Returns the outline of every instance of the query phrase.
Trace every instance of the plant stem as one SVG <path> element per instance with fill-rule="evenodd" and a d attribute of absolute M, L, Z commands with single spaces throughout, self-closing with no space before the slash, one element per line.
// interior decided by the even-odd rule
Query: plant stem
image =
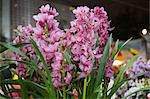
<path fill-rule="evenodd" d="M 57 99 L 59 99 L 59 93 L 57 89 L 57 96 L 56 94 Z"/>
<path fill-rule="evenodd" d="M 65 61 L 63 61 L 62 64 L 62 74 L 64 79 L 65 75 L 65 68 L 64 70 L 65 66 L 64 68 Z M 66 86 L 63 86 L 63 99 L 66 99 Z M 63 82 L 66 82 L 64 80 L 63 78 Z"/>
<path fill-rule="evenodd" d="M 87 80 L 87 76 L 84 80 L 83 92 L 83 96 L 82 99 L 86 99 L 86 92 Z"/>
<path fill-rule="evenodd" d="M 107 92 L 108 84 L 108 80 L 106 78 L 104 81 L 104 90 L 103 99 L 107 99 Z"/>
<path fill-rule="evenodd" d="M 63 88 L 63 99 L 67 99 L 66 98 L 65 86 Z"/>

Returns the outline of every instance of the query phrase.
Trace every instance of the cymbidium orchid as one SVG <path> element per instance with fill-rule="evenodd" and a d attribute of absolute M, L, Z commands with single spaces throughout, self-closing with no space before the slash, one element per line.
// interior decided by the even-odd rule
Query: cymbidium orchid
<path fill-rule="evenodd" d="M 41 7 L 39 14 L 32 16 L 36 23 L 35 28 L 30 25 L 25 27 L 19 26 L 18 27 L 19 34 L 18 35 L 13 42 L 15 45 L 11 45 L 7 46 L 1 42 L 0 44 L 7 48 L 11 48 L 14 52 L 12 56 L 14 62 L 15 59 L 17 67 L 16 71 L 19 76 L 19 81 L 23 81 L 16 84 L 20 84 L 22 92 L 27 91 L 31 92 L 21 93 L 29 95 L 21 95 L 24 97 L 32 94 L 34 92 L 33 97 L 37 98 L 40 97 L 56 99 L 67 99 L 71 99 L 72 96 L 76 99 L 80 98 L 85 99 L 99 98 L 106 99 L 106 98 L 110 99 L 117 90 L 125 81 L 124 76 L 125 71 L 128 67 L 129 63 L 132 63 L 138 58 L 134 56 L 128 64 L 122 67 L 120 72 L 114 76 L 114 73 L 112 65 L 115 58 L 117 54 L 126 43 L 120 47 L 117 41 L 113 50 L 111 47 L 112 35 L 109 36 L 110 25 L 110 21 L 108 21 L 108 17 L 106 12 L 103 7 L 95 7 L 91 9 L 86 6 L 77 7 L 77 9 L 74 9 L 73 12 L 75 16 L 74 20 L 70 22 L 70 27 L 66 29 L 62 30 L 59 27 L 59 22 L 54 18 L 59 15 L 55 8 L 50 7 L 47 3 L 47 5 Z M 146 64 L 140 62 L 140 66 L 136 66 L 133 69 L 134 72 L 139 72 L 141 68 L 146 68 L 143 70 L 149 70 L 149 62 Z M 108 89 L 110 79 L 115 80 L 113 86 Z M 14 47 L 18 46 L 17 44 L 25 44 L 23 47 L 19 45 L 18 49 Z M 34 88 L 29 88 L 30 83 Z M 28 85 L 25 88 L 24 85 Z"/>
<path fill-rule="evenodd" d="M 26 36 L 18 42 L 16 42 L 18 38 L 17 37 L 15 41 L 14 39 L 14 43 L 18 43 L 20 42 L 25 43 L 29 42 L 29 38 L 33 38 L 37 44 L 46 61 L 48 66 L 53 68 L 52 69 L 52 79 L 53 83 L 56 88 L 61 87 L 63 79 L 64 79 L 67 84 L 69 84 L 72 78 L 71 71 L 72 70 L 66 71 L 66 77 L 62 77 L 62 66 L 64 62 L 64 58 L 63 53 L 65 49 L 61 49 L 60 46 L 64 48 L 70 48 L 71 54 L 71 60 L 75 62 L 79 62 L 79 64 L 74 66 L 81 68 L 80 69 L 81 71 L 78 77 L 78 79 L 82 78 L 90 74 L 93 69 L 93 63 L 95 59 L 98 60 L 101 58 L 104 48 L 108 38 L 108 30 L 110 26 L 107 15 L 103 8 L 95 7 L 94 9 L 90 9 L 86 6 L 82 7 L 78 7 L 77 9 L 73 10 L 74 15 L 75 14 L 76 18 L 75 20 L 71 22 L 71 27 L 68 29 L 66 29 L 66 33 L 58 27 L 59 24 L 55 18 L 58 14 L 56 10 L 57 9 L 52 8 L 48 5 L 40 7 L 40 13 L 36 15 L 32 16 L 36 22 L 36 27 L 34 27 L 30 26 L 21 28 L 20 32 L 22 32 L 24 36 L 20 36 L 22 37 Z M 31 51 L 35 54 L 32 47 L 28 46 Z M 27 51 L 24 53 L 29 53 L 24 46 L 23 51 Z M 106 76 L 107 74 L 109 72 L 106 72 Z M 32 53 L 29 54 L 32 56 Z M 110 68 L 105 68 L 108 69 Z"/>
<path fill-rule="evenodd" d="M 71 22 L 71 27 L 68 29 L 66 31 L 67 38 L 66 39 L 68 40 L 67 45 L 68 46 L 70 47 L 72 54 L 71 59 L 72 57 L 72 60 L 79 63 L 78 65 L 81 71 L 82 71 L 78 78 L 81 78 L 87 76 L 92 71 L 93 67 L 93 63 L 95 59 L 98 60 L 101 58 L 102 54 L 108 38 L 108 30 L 110 27 L 110 23 L 108 20 L 107 14 L 104 10 L 103 8 L 95 7 L 94 9 L 90 9 L 86 6 L 82 7 L 77 7 L 77 9 L 73 10 L 76 19 Z M 96 47 L 96 43 L 97 41 L 97 45 Z"/>
<path fill-rule="evenodd" d="M 29 38 L 31 37 L 33 32 L 32 27 L 31 25 L 27 26 L 28 27 L 23 27 L 20 25 L 21 26 L 17 26 L 19 27 L 17 28 L 19 32 L 19 35 L 14 39 L 13 43 L 15 44 L 28 43 L 30 42 Z M 33 46 L 29 45 L 28 45 L 26 46 L 25 46 L 22 48 L 20 50 L 32 59 L 35 59 L 36 57 L 36 55 L 34 51 Z M 23 64 L 21 64 L 17 62 L 15 63 L 19 66 L 17 66 L 17 71 L 19 75 L 25 78 L 26 78 L 28 74 L 27 71 L 28 71 L 26 66 Z M 18 61 L 25 61 L 26 59 L 19 55 L 15 53 L 13 53 L 13 59 L 17 60 Z"/>

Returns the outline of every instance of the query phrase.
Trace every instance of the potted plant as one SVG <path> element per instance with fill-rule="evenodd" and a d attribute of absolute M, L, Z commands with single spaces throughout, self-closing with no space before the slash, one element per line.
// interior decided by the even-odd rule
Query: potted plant
<path fill-rule="evenodd" d="M 129 40 L 120 46 L 118 40 L 115 44 L 115 46 L 112 50 L 111 44 L 112 40 L 112 35 L 109 36 L 108 31 L 111 30 L 110 25 L 110 21 L 108 21 L 108 17 L 103 7 L 94 7 L 94 9 L 90 9 L 86 6 L 82 7 L 78 7 L 72 11 L 75 15 L 75 20 L 71 21 L 70 28 L 63 30 L 59 29 L 59 22 L 55 18 L 58 14 L 57 9 L 52 8 L 48 5 L 40 7 L 40 13 L 33 16 L 33 17 L 36 22 L 35 28 L 30 25 L 25 27 L 19 26 L 17 29 L 18 35 L 15 39 L 12 44 L 1 42 L 0 45 L 2 46 L 0 51 L 3 52 L 8 49 L 13 51 L 11 58 L 1 58 L 0 61 L 7 61 L 15 63 L 17 65 L 16 70 L 13 70 L 13 73 L 19 75 L 18 80 L 5 79 L 1 79 L 0 84 L 3 88 L 4 94 L 0 94 L 2 96 L 6 98 L 10 97 L 12 92 L 18 92 L 21 98 L 24 99 L 32 98 L 67 99 L 110 99 L 120 86 L 121 86 L 131 78 L 125 78 L 124 74 L 128 67 L 132 66 L 135 60 L 137 60 L 138 56 L 134 57 L 121 68 L 118 74 L 115 74 L 112 67 L 112 64 L 117 54 L 125 45 Z M 113 84 L 109 89 L 108 85 L 111 79 L 115 80 Z M 16 88 L 12 85 L 20 85 L 20 88 Z M 6 86 L 10 85 L 10 88 L 6 88 Z M 3 69 L 7 68 L 6 65 Z M 143 89 L 147 90 L 148 88 Z"/>

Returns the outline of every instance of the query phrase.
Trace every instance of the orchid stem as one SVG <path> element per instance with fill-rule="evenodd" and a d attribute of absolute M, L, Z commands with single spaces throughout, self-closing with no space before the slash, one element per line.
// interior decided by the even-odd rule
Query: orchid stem
<path fill-rule="evenodd" d="M 107 91 L 108 85 L 108 81 L 109 80 L 105 79 L 104 84 L 104 95 L 103 99 L 107 99 Z"/>
<path fill-rule="evenodd" d="M 65 68 L 64 70 L 65 66 L 64 68 L 65 61 L 63 61 L 62 64 L 62 70 L 64 71 L 62 71 L 63 79 L 65 77 Z M 66 99 L 66 86 L 63 86 L 63 99 Z M 63 82 L 65 82 L 64 79 L 63 80 Z"/>
<path fill-rule="evenodd" d="M 86 99 L 86 93 L 87 81 L 87 76 L 84 80 L 83 93 L 83 95 L 82 99 Z"/>
<path fill-rule="evenodd" d="M 64 85 L 63 92 L 63 99 L 66 99 L 66 96 L 65 87 Z"/>

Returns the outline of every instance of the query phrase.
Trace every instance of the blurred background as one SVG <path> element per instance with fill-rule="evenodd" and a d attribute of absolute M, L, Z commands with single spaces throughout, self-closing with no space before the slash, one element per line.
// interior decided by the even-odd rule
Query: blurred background
<path fill-rule="evenodd" d="M 41 0 L 0 0 L 0 41 L 8 41 L 6 42 L 12 41 L 15 37 L 14 28 L 15 30 L 18 25 L 22 25 L 25 26 L 29 24 L 30 24 L 34 26 L 34 21 L 32 17 L 33 15 L 38 13 L 39 11 L 39 7 L 44 4 L 49 4 L 57 9 L 60 15 L 56 18 L 59 20 L 60 24 L 60 28 L 65 28 L 69 27 L 69 22 L 74 19 L 74 16 L 71 11 L 78 6 L 87 6 L 91 8 L 95 6 L 97 6 L 104 7 L 108 14 L 109 18 L 110 21 L 111 19 L 111 27 L 115 27 L 115 29 L 110 33 L 113 33 L 113 38 L 115 42 L 118 39 L 122 40 L 122 42 L 132 37 L 133 39 L 128 45 L 129 48 L 133 48 L 137 50 L 141 53 L 145 55 L 149 58 L 150 58 L 150 38 L 149 34 L 150 28 L 149 21 L 150 23 L 149 16 L 149 4 L 150 4 L 149 0 L 91 0 Z"/>

